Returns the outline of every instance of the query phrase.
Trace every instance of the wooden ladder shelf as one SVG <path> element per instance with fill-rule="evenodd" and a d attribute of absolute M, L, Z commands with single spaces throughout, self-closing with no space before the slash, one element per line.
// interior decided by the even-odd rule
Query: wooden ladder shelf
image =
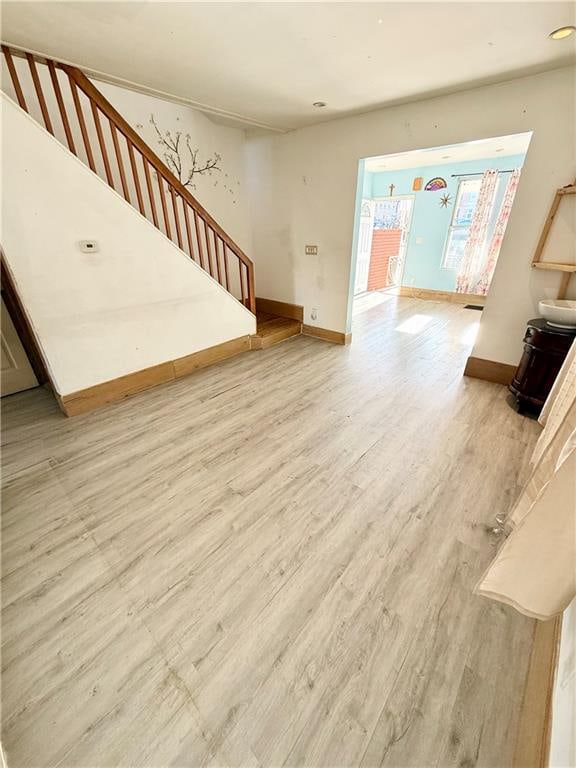
<path fill-rule="evenodd" d="M 542 254 L 544 250 L 551 227 L 562 200 L 565 196 L 576 194 L 576 179 L 573 184 L 557 189 L 548 216 L 546 220 L 532 260 L 532 267 L 537 269 L 559 271 L 563 273 L 558 295 L 557 299 L 565 299 L 570 279 L 576 271 L 576 263 L 572 264 L 557 262 L 549 262 L 541 261 Z"/>

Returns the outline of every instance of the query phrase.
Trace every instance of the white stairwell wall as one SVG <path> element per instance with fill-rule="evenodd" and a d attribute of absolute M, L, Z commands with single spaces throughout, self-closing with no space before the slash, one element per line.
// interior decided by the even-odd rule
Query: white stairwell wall
<path fill-rule="evenodd" d="M 3 217 L 1 239 L 7 262 L 45 358 L 57 393 L 65 395 L 256 332 L 255 317 L 241 304 L 11 100 L 2 93 Z M 83 254 L 78 246 L 79 240 L 97 240 L 100 251 L 95 254 Z"/>

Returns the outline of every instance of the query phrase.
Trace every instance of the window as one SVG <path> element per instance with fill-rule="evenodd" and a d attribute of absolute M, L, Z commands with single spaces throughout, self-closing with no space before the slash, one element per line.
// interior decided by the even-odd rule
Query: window
<path fill-rule="evenodd" d="M 466 243 L 468 239 L 471 223 L 478 200 L 481 183 L 481 178 L 460 180 L 457 195 L 447 239 L 442 266 L 447 269 L 458 269 L 462 260 Z"/>
<path fill-rule="evenodd" d="M 374 226 L 375 229 L 401 229 L 400 219 L 404 201 L 400 199 L 385 199 L 383 200 L 378 200 L 375 205 Z"/>

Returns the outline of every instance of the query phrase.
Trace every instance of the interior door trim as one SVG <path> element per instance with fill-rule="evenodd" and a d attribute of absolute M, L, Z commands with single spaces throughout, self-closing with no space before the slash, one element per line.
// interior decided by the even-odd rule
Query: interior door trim
<path fill-rule="evenodd" d="M 0 245 L 1 295 L 32 368 L 40 386 L 47 383 L 53 386 L 37 341 L 29 322 L 20 299 L 18 295 L 11 275 L 7 267 L 4 252 Z"/>

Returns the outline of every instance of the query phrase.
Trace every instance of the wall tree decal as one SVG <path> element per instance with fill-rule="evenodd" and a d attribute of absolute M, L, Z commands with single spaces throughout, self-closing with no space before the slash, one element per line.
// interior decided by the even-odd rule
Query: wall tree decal
<path fill-rule="evenodd" d="M 194 180 L 195 175 L 212 174 L 213 172 L 222 170 L 219 164 L 222 156 L 216 152 L 203 162 L 198 159 L 199 148 L 193 149 L 191 145 L 191 134 L 186 134 L 182 142 L 183 135 L 181 131 L 172 132 L 168 130 L 163 133 L 159 128 L 152 113 L 149 120 L 155 130 L 159 144 L 162 148 L 164 160 L 169 168 L 183 185 L 192 189 L 196 188 Z M 186 150 L 190 158 L 186 163 Z"/>

